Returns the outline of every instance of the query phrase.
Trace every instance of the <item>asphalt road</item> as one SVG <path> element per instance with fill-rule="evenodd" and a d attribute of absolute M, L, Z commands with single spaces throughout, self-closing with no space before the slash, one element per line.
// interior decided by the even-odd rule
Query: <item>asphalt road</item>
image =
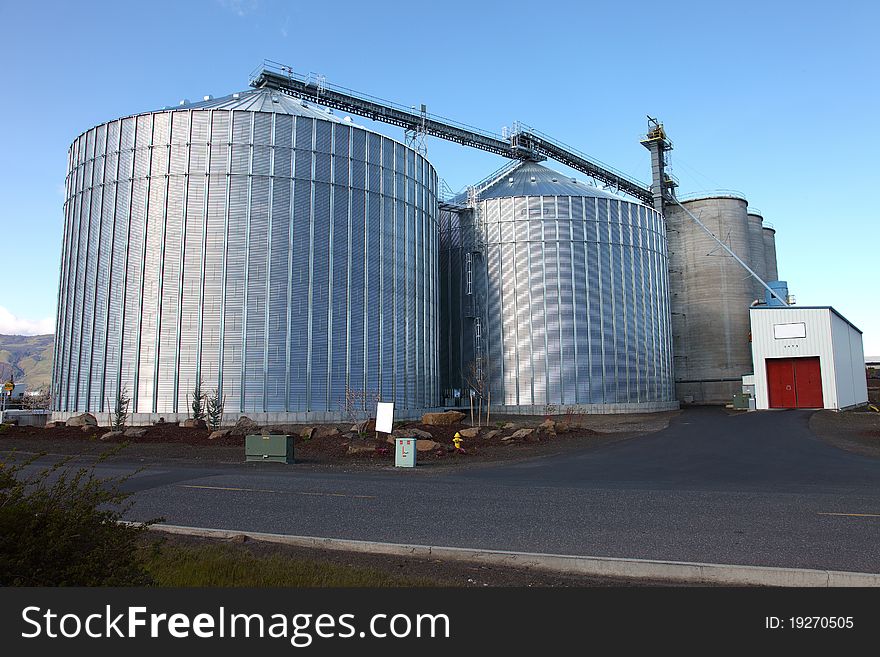
<path fill-rule="evenodd" d="M 136 494 L 132 518 L 141 520 L 163 515 L 170 524 L 353 539 L 568 554 L 880 572 L 880 460 L 845 452 L 824 444 L 808 430 L 809 411 L 784 411 L 729 415 L 717 407 L 686 409 L 663 431 L 603 447 L 514 463 L 470 467 L 455 471 L 431 469 L 342 472 L 269 464 L 259 467 L 154 466 L 130 480 Z M 102 465 L 102 473 L 124 470 L 121 465 Z"/>

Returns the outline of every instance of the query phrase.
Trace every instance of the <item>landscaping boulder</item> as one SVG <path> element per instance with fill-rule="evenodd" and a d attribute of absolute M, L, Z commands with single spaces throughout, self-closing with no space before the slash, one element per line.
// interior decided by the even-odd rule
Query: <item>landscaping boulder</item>
<path fill-rule="evenodd" d="M 124 435 L 127 438 L 141 438 L 145 436 L 147 432 L 147 428 L 140 428 L 132 427 L 125 430 Z"/>
<path fill-rule="evenodd" d="M 201 419 L 190 418 L 183 421 L 180 425 L 181 427 L 188 428 L 207 429 L 207 424 L 205 420 Z"/>
<path fill-rule="evenodd" d="M 94 415 L 88 413 L 84 413 L 80 415 L 70 417 L 66 422 L 66 426 L 73 427 L 93 426 L 97 426 L 97 421 Z"/>
<path fill-rule="evenodd" d="M 487 432 L 481 436 L 483 440 L 490 440 L 501 434 L 503 432 L 499 429 L 495 429 Z"/>
<path fill-rule="evenodd" d="M 427 439 L 418 439 L 416 442 L 416 446 L 417 452 L 426 452 L 435 450 L 440 447 L 439 443 L 433 440 Z"/>
<path fill-rule="evenodd" d="M 223 438 L 228 436 L 232 433 L 232 429 L 222 429 L 214 431 L 208 436 L 209 440 L 213 440 Z"/>
<path fill-rule="evenodd" d="M 518 424 L 511 422 L 509 422 L 504 424 L 502 428 L 505 430 L 517 430 L 520 428 Z"/>
<path fill-rule="evenodd" d="M 259 433 L 264 436 L 275 435 L 285 435 L 285 432 L 281 429 L 277 427 L 263 427 Z"/>
<path fill-rule="evenodd" d="M 301 431 L 300 435 L 303 440 L 307 440 L 337 436 L 340 434 L 338 428 L 332 425 L 320 425 L 312 427 L 306 427 Z"/>
<path fill-rule="evenodd" d="M 100 438 L 101 441 L 105 441 L 112 440 L 118 438 L 120 438 L 124 435 L 124 431 L 114 430 L 103 434 Z"/>
<path fill-rule="evenodd" d="M 357 433 L 367 433 L 375 431 L 375 418 L 371 418 L 366 420 L 359 422 L 355 424 L 351 427 L 350 431 Z"/>
<path fill-rule="evenodd" d="M 538 427 L 536 434 L 540 434 L 547 437 L 555 437 L 557 434 L 557 430 L 562 430 L 559 424 L 553 420 L 548 418 Z"/>
<path fill-rule="evenodd" d="M 242 436 L 259 433 L 258 432 L 260 428 L 258 424 L 246 416 L 241 416 L 232 429 L 231 435 L 238 436 Z"/>
<path fill-rule="evenodd" d="M 420 439 L 433 440 L 433 436 L 430 432 L 426 431 L 416 428 L 410 428 L 409 433 L 414 437 Z"/>
<path fill-rule="evenodd" d="M 457 432 L 464 438 L 475 438 L 481 433 L 482 429 L 481 427 L 472 427 L 470 428 L 462 429 Z"/>
<path fill-rule="evenodd" d="M 524 439 L 533 434 L 535 429 L 527 428 L 522 428 L 512 434 L 512 435 L 508 437 L 512 440 Z"/>
<path fill-rule="evenodd" d="M 433 426 L 447 426 L 460 423 L 465 418 L 465 414 L 457 411 L 450 411 L 452 410 L 441 413 L 426 413 L 422 418 L 422 424 Z"/>
<path fill-rule="evenodd" d="M 347 454 L 350 455 L 368 453 L 372 453 L 376 451 L 376 447 L 373 445 L 356 445 L 352 444 L 348 446 Z"/>

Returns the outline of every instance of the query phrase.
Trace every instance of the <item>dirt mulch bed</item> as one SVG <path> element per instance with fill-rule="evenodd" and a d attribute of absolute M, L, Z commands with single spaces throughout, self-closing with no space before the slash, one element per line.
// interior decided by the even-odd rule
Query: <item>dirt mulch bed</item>
<path fill-rule="evenodd" d="M 838 412 L 823 410 L 812 414 L 810 421 L 810 430 L 824 441 L 836 447 L 871 457 L 880 458 L 880 413 L 862 410 L 857 410 Z"/>
<path fill-rule="evenodd" d="M 501 416 L 492 418 L 492 426 L 482 428 L 480 437 L 463 439 L 462 450 L 456 450 L 453 441 L 454 434 L 471 426 L 461 423 L 449 426 L 430 426 L 415 422 L 399 423 L 397 428 L 404 436 L 414 428 L 430 434 L 437 445 L 430 450 L 418 452 L 418 460 L 421 465 L 454 466 L 465 463 L 527 458 L 586 446 L 596 446 L 664 429 L 677 412 L 644 414 L 561 416 L 552 417 L 558 424 L 556 432 L 537 429 L 545 417 Z M 0 451 L 44 452 L 67 455 L 97 455 L 121 444 L 126 444 L 119 458 L 142 460 L 178 460 L 207 463 L 241 463 L 244 459 L 244 436 L 226 436 L 212 440 L 208 429 L 186 428 L 170 423 L 145 427 L 145 435 L 135 438 L 117 437 L 102 439 L 109 429 L 89 427 L 86 431 L 78 427 L 45 428 L 6 426 L 0 434 Z M 306 464 L 364 467 L 391 466 L 394 459 L 394 447 L 385 436 L 371 432 L 362 437 L 348 433 L 351 424 L 338 424 L 339 434 L 305 440 L 300 436 L 303 426 L 289 425 L 269 428 L 293 435 L 296 462 Z M 520 428 L 535 428 L 528 437 L 503 440 Z M 498 431 L 493 437 L 485 437 L 489 431 Z M 516 426 L 503 429 L 509 422 Z"/>

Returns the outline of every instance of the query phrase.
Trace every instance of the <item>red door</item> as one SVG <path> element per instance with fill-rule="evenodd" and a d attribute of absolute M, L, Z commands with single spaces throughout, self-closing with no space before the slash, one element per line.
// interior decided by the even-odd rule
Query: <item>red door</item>
<path fill-rule="evenodd" d="M 820 358 L 816 357 L 805 357 L 803 358 L 775 359 L 767 359 L 766 363 L 769 400 L 769 408 L 824 408 L 822 391 Z"/>
<path fill-rule="evenodd" d="M 820 361 L 819 357 L 805 357 L 793 359 L 794 363 L 797 404 L 797 408 L 824 408 L 822 389 Z"/>
<path fill-rule="evenodd" d="M 769 408 L 796 408 L 797 400 L 795 389 L 794 367 L 791 359 L 767 359 L 766 361 L 769 402 Z"/>

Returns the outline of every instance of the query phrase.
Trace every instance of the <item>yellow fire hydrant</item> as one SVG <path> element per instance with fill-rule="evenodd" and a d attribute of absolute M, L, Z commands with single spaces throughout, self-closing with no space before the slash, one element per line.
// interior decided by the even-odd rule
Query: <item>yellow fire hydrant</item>
<path fill-rule="evenodd" d="M 459 432 L 456 432 L 453 438 L 453 441 L 455 449 L 457 450 L 461 448 L 461 444 L 463 440 Z"/>

